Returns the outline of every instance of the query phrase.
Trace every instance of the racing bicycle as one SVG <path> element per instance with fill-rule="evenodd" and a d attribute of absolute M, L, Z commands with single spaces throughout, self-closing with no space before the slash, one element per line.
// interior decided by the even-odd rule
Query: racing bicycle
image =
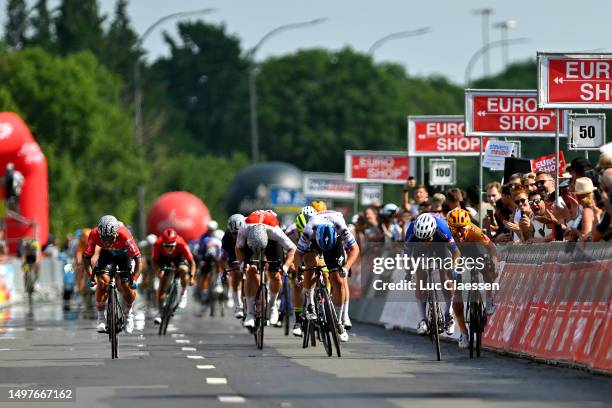
<path fill-rule="evenodd" d="M 180 302 L 179 289 L 180 284 L 179 281 L 180 276 L 176 267 L 172 266 L 166 266 L 162 268 L 163 273 L 168 277 L 167 282 L 167 287 L 165 291 L 165 296 L 161 308 L 161 317 L 162 319 L 159 328 L 159 335 L 166 334 L 168 325 L 171 318 L 174 314 Z"/>

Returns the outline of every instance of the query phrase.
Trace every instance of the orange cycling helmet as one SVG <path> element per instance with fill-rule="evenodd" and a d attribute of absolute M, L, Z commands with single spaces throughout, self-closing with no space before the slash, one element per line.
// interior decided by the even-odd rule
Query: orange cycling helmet
<path fill-rule="evenodd" d="M 464 227 L 470 224 L 471 219 L 469 214 L 466 210 L 459 208 L 455 208 L 448 213 L 447 217 L 448 225 L 451 227 Z"/>
<path fill-rule="evenodd" d="M 327 207 L 324 201 L 318 200 L 314 200 L 316 201 L 312 201 L 311 206 L 318 212 L 327 211 Z"/>

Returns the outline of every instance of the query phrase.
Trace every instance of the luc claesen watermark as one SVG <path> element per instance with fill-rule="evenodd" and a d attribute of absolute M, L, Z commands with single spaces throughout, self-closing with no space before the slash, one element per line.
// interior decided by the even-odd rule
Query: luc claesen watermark
<path fill-rule="evenodd" d="M 381 275 L 386 271 L 403 270 L 413 276 L 419 270 L 439 270 L 454 271 L 456 275 L 460 276 L 467 272 L 479 274 L 488 266 L 484 257 L 460 257 L 453 261 L 452 257 L 420 256 L 415 257 L 404 254 L 397 254 L 393 257 L 373 257 L 372 270 L 374 274 Z M 461 282 L 461 279 L 449 279 L 442 282 L 428 282 L 421 280 L 414 281 L 403 279 L 398 282 L 386 282 L 381 279 L 372 280 L 373 290 L 379 291 L 392 290 L 390 291 L 439 290 L 500 290 L 499 283 L 495 282 Z"/>

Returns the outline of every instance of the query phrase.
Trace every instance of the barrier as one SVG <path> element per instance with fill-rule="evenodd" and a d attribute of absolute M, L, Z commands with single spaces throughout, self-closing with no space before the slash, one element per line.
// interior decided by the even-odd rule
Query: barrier
<path fill-rule="evenodd" d="M 7 306 L 21 302 L 24 298 L 24 291 L 21 262 L 18 258 L 10 257 L 7 261 L 0 264 L 0 309 Z M 63 290 L 63 262 L 56 259 L 44 258 L 40 260 L 40 271 L 39 278 L 37 282 L 37 291 L 35 294 L 35 299 L 61 299 L 61 294 Z"/>
<path fill-rule="evenodd" d="M 608 243 L 586 243 L 557 242 L 542 244 L 514 244 L 499 247 L 500 275 L 498 279 L 500 290 L 496 296 L 496 312 L 489 318 L 483 337 L 484 347 L 494 350 L 556 363 L 566 363 L 605 373 L 612 373 L 612 261 L 612 245 Z M 362 270 L 360 278 L 366 282 L 360 289 L 350 292 L 362 294 L 358 299 L 351 299 L 351 316 L 360 321 L 383 325 L 388 328 L 396 328 L 414 330 L 418 323 L 416 303 L 391 301 L 385 292 L 373 294 L 368 290 L 374 274 Z"/>

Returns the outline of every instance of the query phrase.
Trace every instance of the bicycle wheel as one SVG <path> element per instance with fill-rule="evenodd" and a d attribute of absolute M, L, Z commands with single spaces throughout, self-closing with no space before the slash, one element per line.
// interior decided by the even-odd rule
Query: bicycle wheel
<path fill-rule="evenodd" d="M 325 302 L 329 310 L 328 313 L 331 318 L 328 324 L 330 325 L 331 336 L 333 341 L 337 356 L 337 357 L 341 357 L 340 341 L 339 338 L 338 330 L 340 327 L 337 316 L 335 310 L 332 306 L 331 298 L 328 291 L 325 288 L 324 293 L 325 291 L 326 302 Z"/>
<path fill-rule="evenodd" d="M 111 344 L 111 358 L 113 359 L 117 358 L 117 328 L 116 323 L 117 319 L 116 300 L 115 301 L 116 294 L 115 290 L 111 286 L 108 296 L 107 305 L 107 329 L 109 332 L 109 336 Z"/>
<path fill-rule="evenodd" d="M 283 296 L 282 301 L 284 305 L 283 310 L 283 316 L 284 336 L 288 336 L 290 331 L 289 327 L 290 323 L 291 307 L 291 293 L 289 285 L 289 281 L 287 277 L 283 282 Z"/>
<path fill-rule="evenodd" d="M 176 292 L 176 284 L 175 280 L 172 280 L 169 287 L 164 300 L 162 311 L 162 321 L 161 321 L 158 334 L 161 335 L 166 335 L 167 329 L 173 310 L 173 303 L 175 302 Z"/>
<path fill-rule="evenodd" d="M 438 326 L 439 305 L 435 299 L 430 299 L 429 304 L 429 312 L 430 316 L 429 321 L 429 330 L 436 349 L 437 360 L 441 362 L 441 352 L 439 338 L 439 324 Z"/>
<path fill-rule="evenodd" d="M 323 289 L 319 289 L 319 290 L 316 296 L 315 310 L 317 315 L 317 325 L 319 329 L 320 340 L 323 344 L 327 356 L 331 356 L 333 351 L 332 348 L 330 334 L 330 323 L 331 317 L 329 314 L 329 305 L 327 305 Z"/>
<path fill-rule="evenodd" d="M 264 330 L 266 323 L 267 301 L 267 297 L 266 288 L 262 281 L 262 284 L 258 290 L 256 298 L 256 325 L 255 336 L 256 344 L 257 348 L 261 350 L 263 348 L 264 336 Z"/>
<path fill-rule="evenodd" d="M 306 349 L 309 345 L 309 339 L 311 327 L 310 322 L 308 319 L 304 319 L 302 325 L 302 337 L 303 335 L 302 342 L 302 347 Z"/>

